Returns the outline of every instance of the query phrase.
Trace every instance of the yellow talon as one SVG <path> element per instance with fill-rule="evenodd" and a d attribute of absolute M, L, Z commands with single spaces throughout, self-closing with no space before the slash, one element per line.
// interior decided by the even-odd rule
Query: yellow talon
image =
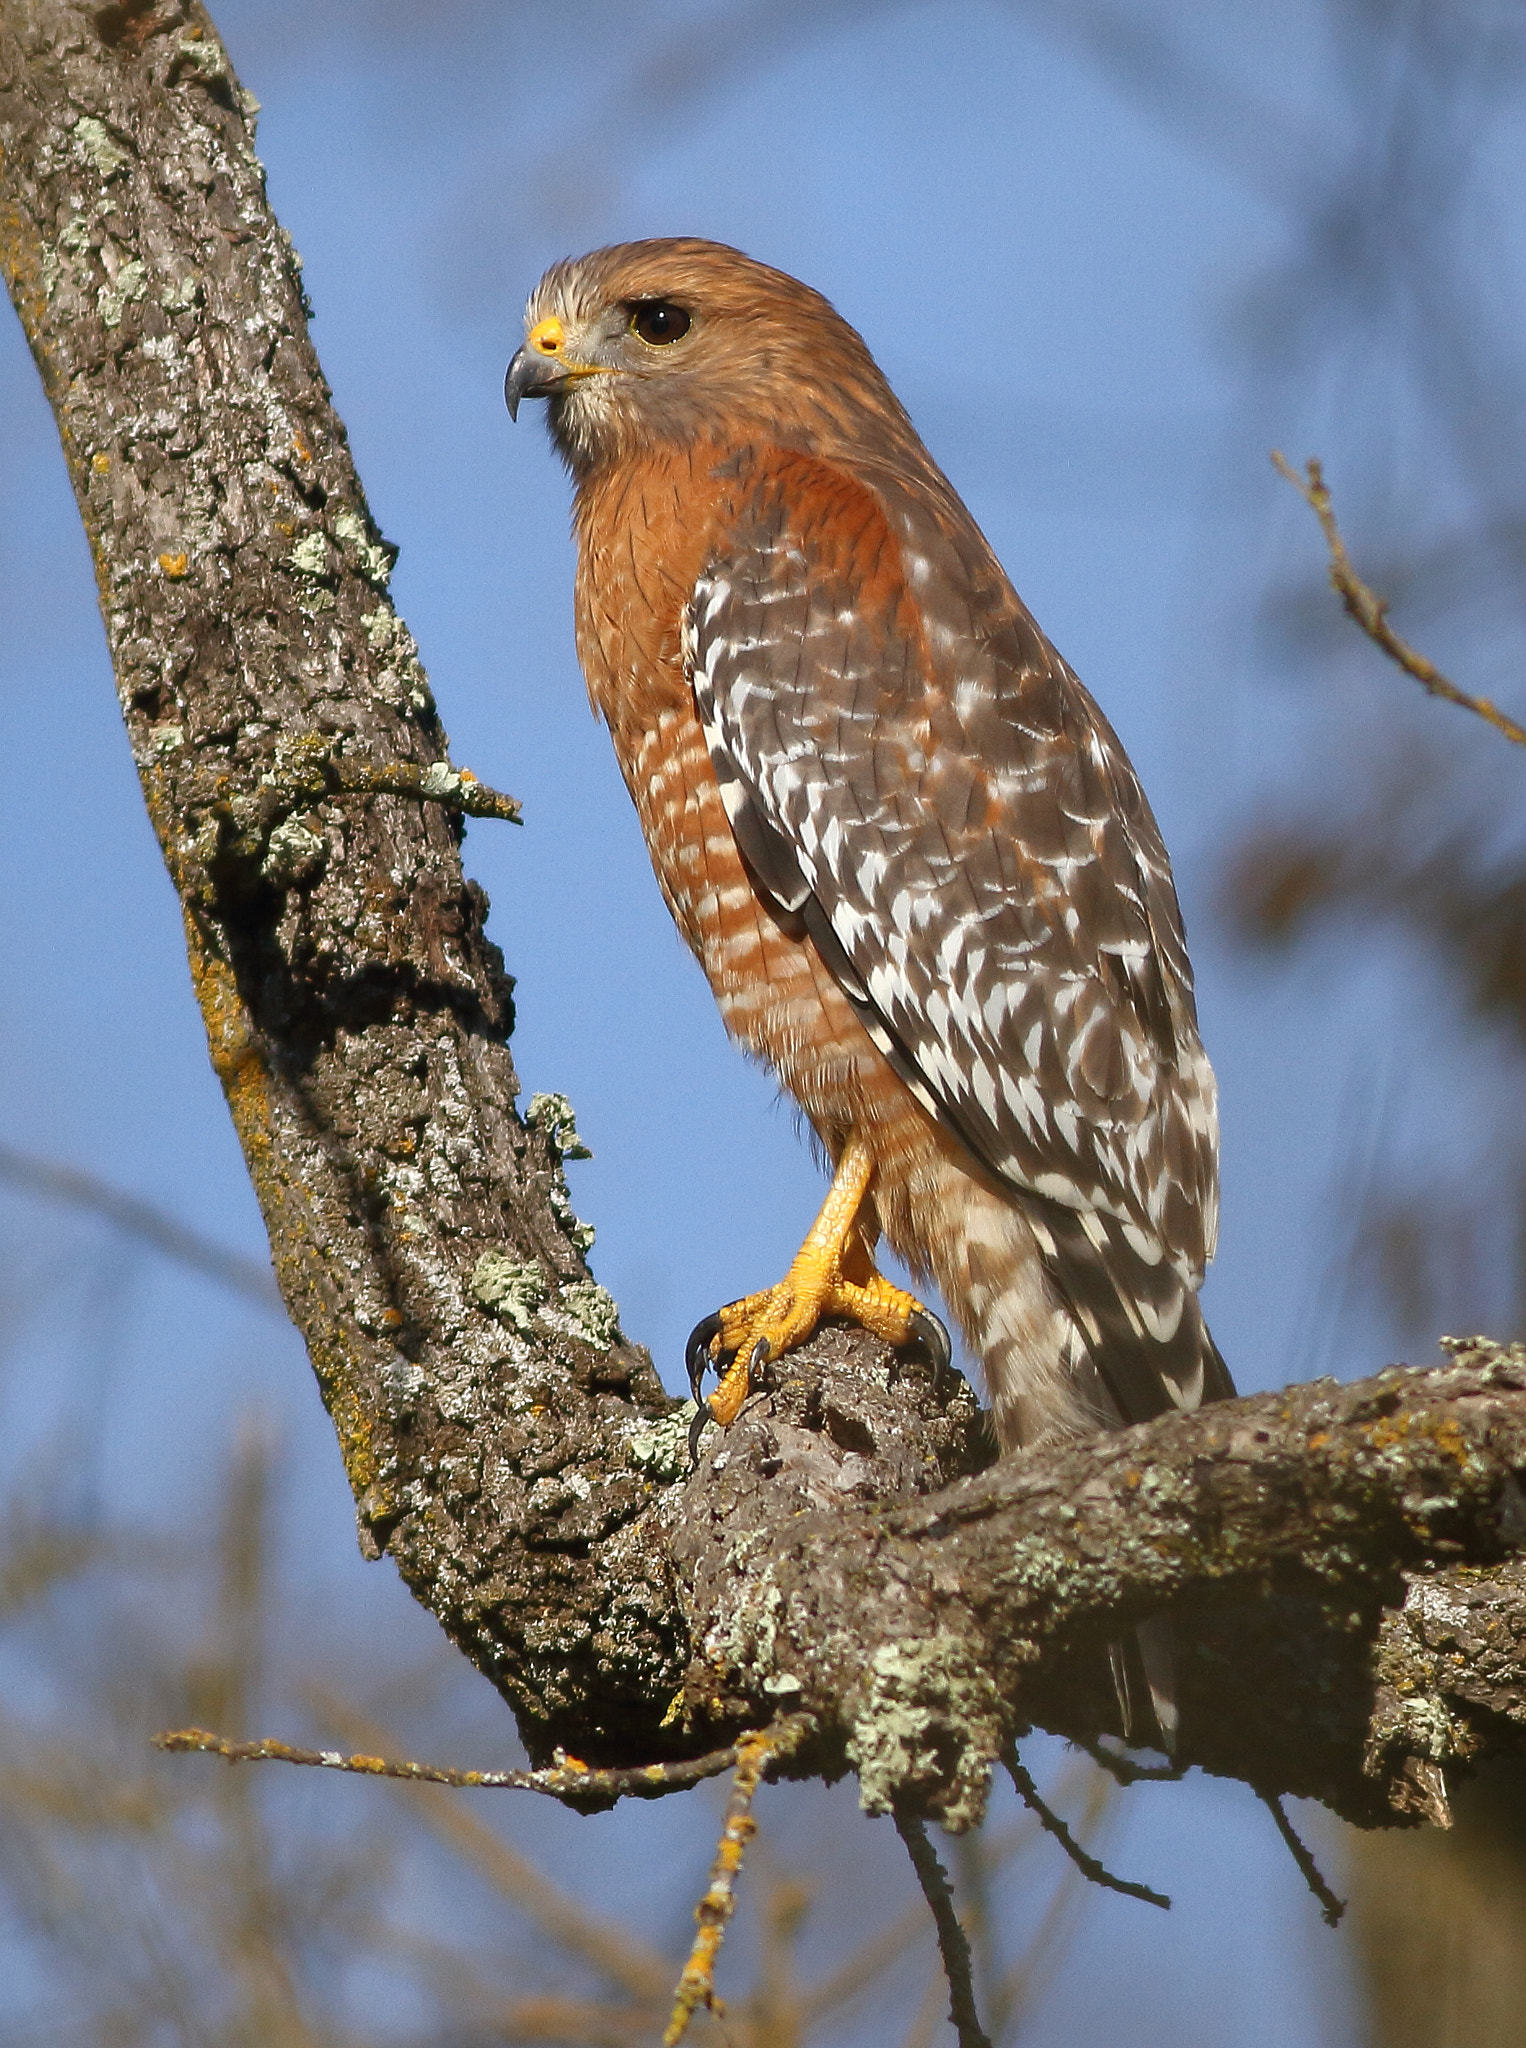
<path fill-rule="evenodd" d="M 748 1394 L 754 1369 L 804 1342 L 824 1316 L 847 1317 L 899 1348 L 915 1336 L 927 1343 L 940 1364 L 948 1364 L 947 1334 L 916 1298 L 891 1284 L 874 1268 L 870 1244 L 857 1219 L 874 1170 L 869 1146 L 855 1133 L 845 1147 L 823 1207 L 784 1278 L 772 1288 L 733 1302 L 699 1325 L 689 1342 L 688 1366 L 698 1411 L 694 1437 L 708 1415 L 724 1428 L 731 1426 Z M 705 1402 L 699 1388 L 706 1366 L 722 1371 L 721 1383 Z"/>

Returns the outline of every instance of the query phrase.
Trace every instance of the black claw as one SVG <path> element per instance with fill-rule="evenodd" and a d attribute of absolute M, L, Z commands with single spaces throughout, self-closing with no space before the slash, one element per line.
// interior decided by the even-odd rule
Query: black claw
<path fill-rule="evenodd" d="M 686 1342 L 685 1361 L 692 1397 L 703 1408 L 701 1393 L 705 1371 L 714 1365 L 710 1348 L 712 1341 L 719 1335 L 722 1325 L 719 1313 L 712 1313 L 696 1325 Z"/>
<path fill-rule="evenodd" d="M 940 1373 L 950 1369 L 952 1362 L 951 1341 L 947 1330 L 940 1319 L 927 1310 L 919 1307 L 909 1317 L 910 1330 L 922 1346 L 931 1361 Z"/>
<path fill-rule="evenodd" d="M 691 1471 L 697 1467 L 701 1437 L 706 1426 L 713 1418 L 707 1402 L 699 1400 L 696 1412 L 691 1421 L 688 1434 L 688 1441 L 691 1463 Z"/>
<path fill-rule="evenodd" d="M 705 1372 L 714 1368 L 723 1378 L 733 1355 L 713 1358 L 710 1346 L 722 1329 L 721 1315 L 717 1313 L 704 1318 L 692 1331 L 686 1345 L 685 1362 L 696 1412 L 691 1421 L 688 1436 L 692 1470 L 698 1463 L 700 1441 L 705 1427 L 714 1417 L 708 1401 L 701 1392 Z M 765 1337 L 756 1340 L 748 1356 L 747 1369 L 749 1391 L 757 1389 L 761 1369 L 768 1361 L 771 1348 L 769 1340 Z"/>

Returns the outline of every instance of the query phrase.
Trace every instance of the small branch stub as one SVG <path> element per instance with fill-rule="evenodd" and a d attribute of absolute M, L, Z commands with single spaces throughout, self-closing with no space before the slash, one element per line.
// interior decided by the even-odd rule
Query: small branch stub
<path fill-rule="evenodd" d="M 1031 1774 L 1021 1762 L 1014 1748 L 1004 1759 L 1008 1773 L 1022 1801 L 1038 1820 L 1042 1828 L 1058 1842 L 1074 1865 L 1089 1882 L 1165 1910 L 1171 1909 L 1171 1898 L 1139 1882 L 1118 1878 L 1078 1842 L 1064 1822 L 1043 1799 Z"/>

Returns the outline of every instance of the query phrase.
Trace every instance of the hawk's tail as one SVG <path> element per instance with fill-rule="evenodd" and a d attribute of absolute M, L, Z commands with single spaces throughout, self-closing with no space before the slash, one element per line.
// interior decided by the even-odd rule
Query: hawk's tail
<path fill-rule="evenodd" d="M 1115 1427 L 1139 1423 L 1174 1409 L 1188 1411 L 1235 1394 L 1232 1378 L 1203 1318 L 1196 1283 L 1134 1227 L 1106 1213 L 1035 1201 L 1031 1213 L 1046 1272 L 1073 1321 L 1105 1390 Z"/>
<path fill-rule="evenodd" d="M 982 1361 L 1002 1449 L 1141 1423 L 1173 1409 L 1188 1411 L 1235 1394 L 1231 1376 L 1204 1320 L 1196 1288 L 1172 1264 L 1114 1218 L 1031 1198 L 1011 1210 L 1008 1232 L 997 1232 L 986 1217 L 971 1241 L 967 1332 Z M 1174 1751 L 1178 1723 L 1171 1622 L 1163 1615 L 1140 1623 L 1133 1642 L 1112 1644 L 1110 1656 L 1126 1741 L 1148 1731 L 1145 1694 L 1167 1753 Z"/>

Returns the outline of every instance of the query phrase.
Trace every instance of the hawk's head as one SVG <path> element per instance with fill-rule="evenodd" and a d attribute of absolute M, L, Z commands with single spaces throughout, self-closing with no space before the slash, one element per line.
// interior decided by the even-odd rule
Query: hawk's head
<path fill-rule="evenodd" d="M 794 446 L 817 447 L 874 418 L 881 429 L 905 418 L 860 337 L 818 292 L 726 245 L 695 239 L 656 239 L 610 247 L 552 266 L 531 295 L 526 311 L 526 339 L 509 366 L 504 392 L 512 415 L 525 397 L 547 398 L 552 438 L 577 476 L 658 445 L 761 433 Z"/>

